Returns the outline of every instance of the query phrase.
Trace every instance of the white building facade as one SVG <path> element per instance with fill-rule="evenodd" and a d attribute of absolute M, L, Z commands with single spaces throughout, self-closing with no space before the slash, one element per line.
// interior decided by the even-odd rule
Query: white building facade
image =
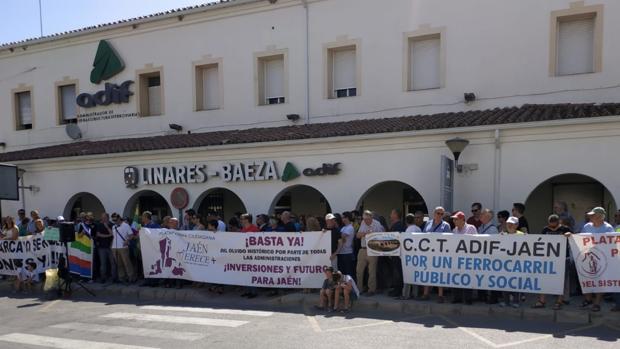
<path fill-rule="evenodd" d="M 188 208 L 218 210 L 227 218 L 236 212 L 269 213 L 283 209 L 314 215 L 363 208 L 387 215 L 391 208 L 426 211 L 439 204 L 467 211 L 473 201 L 495 210 L 510 209 L 514 202 L 526 202 L 528 217 L 540 228 L 555 201 L 566 201 L 577 220 L 593 204 L 614 211 L 620 187 L 615 175 L 614 150 L 619 145 L 620 49 L 613 34 L 620 31 L 620 3 L 610 0 L 584 1 L 460 1 L 392 0 L 385 2 L 358 0 L 307 0 L 249 1 L 239 0 L 188 9 L 34 40 L 0 46 L 0 162 L 14 163 L 25 170 L 22 183 L 36 190 L 25 190 L 21 201 L 2 201 L 2 214 L 13 214 L 18 208 L 39 209 L 45 216 L 72 215 L 79 210 L 118 212 L 128 216 L 148 208 L 162 215 L 180 215 L 172 206 L 171 192 L 180 186 L 189 194 Z M 451 173 L 441 169 L 453 156 L 444 141 L 457 137 L 470 140 L 459 161 L 463 171 Z M 125 172 L 135 170 L 140 178 L 136 186 L 125 184 Z M 287 179 L 287 162 L 300 176 Z M 339 171 L 315 170 L 337 166 Z M 161 181 L 148 177 L 161 174 Z M 270 167 L 275 175 L 264 175 Z"/>

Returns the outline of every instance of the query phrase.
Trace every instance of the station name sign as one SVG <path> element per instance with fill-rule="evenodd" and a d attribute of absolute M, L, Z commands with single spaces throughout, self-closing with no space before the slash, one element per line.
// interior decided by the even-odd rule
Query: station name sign
<path fill-rule="evenodd" d="M 211 168 L 204 164 L 165 166 L 141 167 L 129 166 L 124 169 L 124 183 L 129 188 L 136 188 L 141 185 L 188 184 L 205 183 L 208 179 L 219 178 L 225 182 L 251 182 L 281 180 L 285 182 L 298 178 L 302 175 L 310 177 L 319 176 L 337 175 L 340 171 L 340 163 L 329 164 L 325 163 L 318 167 L 310 167 L 305 169 L 300 173 L 292 162 L 287 162 L 282 173 L 279 172 L 275 161 L 259 161 L 228 163 L 223 164 L 218 168 Z"/>

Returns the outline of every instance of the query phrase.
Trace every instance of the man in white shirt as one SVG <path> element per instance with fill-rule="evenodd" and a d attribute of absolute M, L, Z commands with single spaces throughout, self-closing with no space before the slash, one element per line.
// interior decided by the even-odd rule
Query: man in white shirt
<path fill-rule="evenodd" d="M 129 241 L 135 238 L 133 231 L 129 225 L 123 221 L 121 217 L 116 212 L 112 216 L 112 220 L 114 224 L 112 228 L 113 234 L 112 253 L 116 262 L 117 269 L 118 281 L 132 283 L 136 281 L 136 276 L 133 264 L 132 264 L 129 253 Z"/>
<path fill-rule="evenodd" d="M 377 274 L 376 276 L 378 257 L 374 256 L 368 256 L 367 253 L 366 235 L 370 233 L 379 232 L 384 232 L 384 228 L 377 220 L 373 219 L 373 213 L 367 209 L 363 214 L 363 219 L 356 235 L 357 238 L 361 239 L 361 247 L 358 253 L 357 267 L 356 268 L 357 279 L 361 285 L 363 284 L 364 272 L 367 266 L 368 268 L 368 292 L 364 294 L 367 296 L 371 296 L 375 295 L 377 287 Z"/>

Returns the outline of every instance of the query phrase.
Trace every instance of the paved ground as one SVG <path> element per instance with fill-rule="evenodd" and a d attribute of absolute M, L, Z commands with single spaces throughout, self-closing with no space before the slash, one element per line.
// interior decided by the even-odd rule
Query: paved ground
<path fill-rule="evenodd" d="M 232 296 L 216 298 L 196 306 L 195 302 L 136 301 L 128 302 L 116 297 L 94 299 L 83 294 L 69 300 L 44 301 L 31 296 L 13 295 L 7 296 L 4 292 L 0 297 L 0 348 L 38 348 L 43 347 L 76 349 L 127 348 L 313 348 L 339 347 L 354 348 L 529 348 L 620 348 L 620 323 L 579 325 L 488 316 L 424 315 L 388 314 L 379 311 L 360 310 L 344 315 L 332 315 L 315 312 L 307 305 L 267 307 Z"/>

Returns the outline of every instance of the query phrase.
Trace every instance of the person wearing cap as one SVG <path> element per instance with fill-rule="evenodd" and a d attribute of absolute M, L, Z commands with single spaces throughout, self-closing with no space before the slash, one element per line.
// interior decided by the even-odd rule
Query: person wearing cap
<path fill-rule="evenodd" d="M 430 218 L 424 227 L 423 232 L 428 233 L 448 233 L 452 230 L 449 223 L 443 220 L 443 217 L 445 213 L 445 208 L 438 206 L 434 208 L 432 220 Z M 423 293 L 421 300 L 426 300 L 430 299 L 430 294 L 431 286 L 424 286 Z M 444 303 L 443 288 L 438 286 L 438 303 Z"/>
<path fill-rule="evenodd" d="M 519 230 L 520 222 L 519 218 L 515 216 L 510 216 L 506 221 L 506 232 L 501 232 L 500 235 L 525 235 L 525 233 Z M 512 306 L 514 308 L 520 308 L 520 294 L 517 292 L 503 292 L 503 301 L 499 303 L 500 307 Z M 510 300 L 512 296 L 512 301 Z"/>
<path fill-rule="evenodd" d="M 477 235 L 477 230 L 475 226 L 471 224 L 466 223 L 466 217 L 463 211 L 459 211 L 451 216 L 455 225 L 455 227 L 452 232 L 460 235 L 464 234 L 471 235 Z M 464 301 L 466 305 L 472 305 L 472 293 L 473 293 L 471 288 L 466 289 L 460 288 L 455 288 L 454 291 L 454 297 L 451 303 L 460 303 Z"/>
<path fill-rule="evenodd" d="M 343 226 L 340 230 L 340 237 L 337 249 L 337 266 L 340 271 L 347 275 L 353 275 L 355 271 L 355 266 L 354 249 L 353 244 L 355 236 L 355 231 L 353 225 L 353 215 L 349 212 L 345 212 L 342 214 Z M 333 221 L 336 222 L 335 215 Z"/>
<path fill-rule="evenodd" d="M 588 223 L 583 226 L 580 233 L 585 234 L 598 234 L 611 233 L 615 232 L 614 227 L 605 221 L 606 213 L 605 209 L 601 207 L 596 207 L 587 213 Z M 585 299 L 581 305 L 582 308 L 586 308 L 592 305 L 591 311 L 596 312 L 600 311 L 600 306 L 604 293 L 597 293 L 593 294 L 584 294 Z M 616 304 L 612 310 L 615 311 L 620 311 L 620 295 L 616 293 L 615 298 Z M 565 236 L 570 236 L 572 233 L 566 233 Z"/>
<path fill-rule="evenodd" d="M 560 223 L 560 216 L 556 214 L 553 214 L 548 217 L 548 223 L 541 232 L 542 235 L 564 235 L 570 231 L 569 227 L 565 226 Z M 564 294 L 558 296 L 553 308 L 555 310 L 559 310 L 564 304 L 568 304 L 565 300 L 570 296 L 569 285 L 570 287 L 569 273 L 570 259 L 571 261 L 569 245 L 567 243 L 567 261 L 565 269 L 564 282 Z M 531 308 L 544 308 L 546 304 L 545 300 L 546 296 L 544 294 L 540 294 L 536 302 Z"/>
<path fill-rule="evenodd" d="M 331 244 L 331 254 L 330 258 L 332 267 L 337 268 L 337 253 L 339 246 L 339 241 L 341 237 L 340 229 L 337 224 L 335 215 L 329 212 L 325 217 L 325 227 L 322 232 L 330 232 Z"/>
<path fill-rule="evenodd" d="M 362 284 L 366 267 L 368 267 L 368 292 L 365 293 L 366 296 L 374 296 L 377 289 L 377 273 L 376 275 L 378 260 L 378 256 L 368 256 L 367 249 L 366 235 L 377 232 L 384 232 L 384 228 L 379 221 L 374 219 L 372 211 L 364 210 L 362 217 L 362 222 L 360 223 L 360 227 L 356 235 L 357 238 L 361 239 L 361 247 L 358 253 L 357 266 L 356 265 L 357 280 Z"/>

